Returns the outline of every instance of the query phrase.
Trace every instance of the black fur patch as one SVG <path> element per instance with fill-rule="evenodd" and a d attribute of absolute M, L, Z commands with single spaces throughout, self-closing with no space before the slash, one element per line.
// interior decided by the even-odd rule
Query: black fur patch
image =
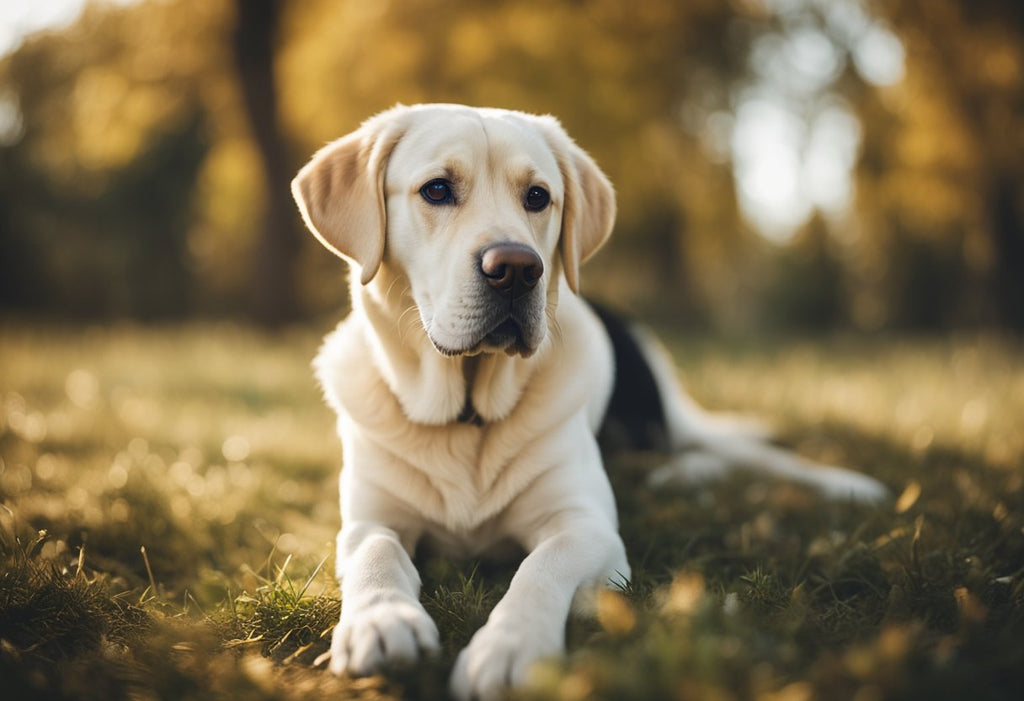
<path fill-rule="evenodd" d="M 603 323 L 612 343 L 615 359 L 614 389 L 598 437 L 600 445 L 607 450 L 646 450 L 667 451 L 669 446 L 667 425 L 660 390 L 635 336 L 624 319 L 604 306 L 587 301 Z"/>

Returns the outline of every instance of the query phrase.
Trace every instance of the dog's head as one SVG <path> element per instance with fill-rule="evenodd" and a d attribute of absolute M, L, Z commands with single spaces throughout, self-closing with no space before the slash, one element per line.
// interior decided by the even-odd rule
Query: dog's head
<path fill-rule="evenodd" d="M 615 211 L 613 188 L 591 158 L 570 139 L 555 119 L 508 111 L 448 105 L 398 106 L 370 119 L 356 131 L 326 146 L 301 170 L 291 187 L 307 226 L 325 246 L 352 263 L 362 285 L 372 285 L 382 269 L 404 278 L 429 340 L 440 353 L 450 356 L 500 351 L 528 356 L 538 349 L 547 332 L 547 312 L 556 300 L 561 274 L 574 294 L 579 289 L 579 266 L 601 246 L 611 232 Z"/>

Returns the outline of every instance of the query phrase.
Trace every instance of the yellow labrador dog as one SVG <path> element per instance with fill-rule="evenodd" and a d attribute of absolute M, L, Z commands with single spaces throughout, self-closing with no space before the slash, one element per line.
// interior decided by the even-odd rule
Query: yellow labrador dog
<path fill-rule="evenodd" d="M 391 108 L 318 152 L 293 181 L 293 192 L 309 230 L 351 265 L 352 314 L 327 338 L 316 361 L 319 380 L 337 416 L 344 454 L 337 561 L 343 604 L 329 655 L 332 672 L 362 675 L 439 650 L 438 630 L 419 601 L 421 581 L 410 556 L 423 538 L 457 555 L 478 556 L 502 541 L 514 541 L 527 552 L 505 595 L 457 659 L 450 686 L 458 698 L 493 698 L 524 679 L 533 662 L 562 652 L 566 619 L 573 605 L 596 587 L 622 585 L 631 572 L 617 526 L 616 506 L 595 437 L 605 423 L 636 444 L 658 445 L 676 454 L 652 479 L 655 484 L 690 481 L 738 468 L 759 468 L 812 484 L 833 497 L 875 500 L 886 495 L 883 486 L 868 477 L 838 468 L 811 466 L 735 425 L 714 420 L 689 401 L 674 379 L 671 363 L 652 340 L 579 298 L 580 265 L 600 247 L 612 230 L 615 208 L 614 190 L 592 159 L 569 138 L 554 118 L 444 104 Z"/>

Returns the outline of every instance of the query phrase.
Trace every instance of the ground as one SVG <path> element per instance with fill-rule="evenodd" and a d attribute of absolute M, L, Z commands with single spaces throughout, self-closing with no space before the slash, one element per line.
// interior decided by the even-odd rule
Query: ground
<path fill-rule="evenodd" d="M 541 667 L 523 697 L 573 699 L 1017 698 L 1024 681 L 1024 352 L 1018 341 L 972 336 L 964 338 L 730 342 L 670 337 L 678 364 L 695 396 L 705 405 L 772 418 L 784 442 L 811 457 L 863 469 L 891 487 L 894 499 L 880 508 L 826 503 L 793 486 L 744 478 L 686 492 L 652 492 L 643 484 L 658 455 L 622 455 L 609 458 L 635 578 L 627 589 L 600 597 L 598 619 L 570 623 L 568 658 Z M 262 333 L 231 325 L 59 328 L 10 324 L 0 328 L 0 665 L 5 698 L 146 699 L 441 698 L 454 655 L 486 617 L 512 575 L 509 565 L 424 560 L 424 602 L 439 624 L 445 648 L 441 659 L 365 680 L 336 679 L 310 664 L 327 646 L 340 603 L 332 572 L 340 446 L 308 367 L 323 329 Z"/>

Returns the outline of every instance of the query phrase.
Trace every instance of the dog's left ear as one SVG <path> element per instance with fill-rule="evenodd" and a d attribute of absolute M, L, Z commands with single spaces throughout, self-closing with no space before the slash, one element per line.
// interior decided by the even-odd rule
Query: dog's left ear
<path fill-rule="evenodd" d="M 579 293 L 579 267 L 602 246 L 611 234 L 616 214 L 616 203 L 614 190 L 610 182 L 594 161 L 585 151 L 575 144 L 556 120 L 552 118 L 544 118 L 546 136 L 556 155 L 564 182 L 565 200 L 563 207 L 560 247 L 567 282 L 574 293 Z"/>
<path fill-rule="evenodd" d="M 307 227 L 327 248 L 359 268 L 361 284 L 367 284 L 373 279 L 383 259 L 385 245 L 386 215 L 384 192 L 384 178 L 388 157 L 403 132 L 398 117 L 405 108 L 397 107 L 367 120 L 358 130 L 333 142 L 320 150 L 292 181 L 292 192 Z"/>

